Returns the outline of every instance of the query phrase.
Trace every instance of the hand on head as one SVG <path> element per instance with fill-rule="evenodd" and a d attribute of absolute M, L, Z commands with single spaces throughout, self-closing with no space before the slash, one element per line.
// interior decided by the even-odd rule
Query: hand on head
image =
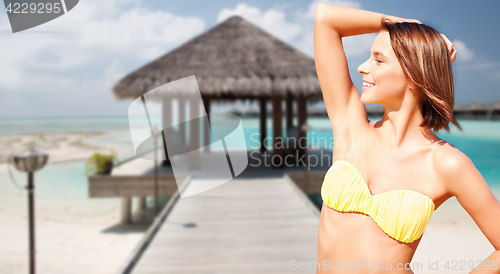
<path fill-rule="evenodd" d="M 445 41 L 447 45 L 447 47 L 450 53 L 452 64 L 456 59 L 457 50 L 454 47 L 453 43 L 443 34 L 441 32 L 441 35 Z"/>
<path fill-rule="evenodd" d="M 407 19 L 399 17 L 393 16 L 387 15 L 389 16 L 385 16 L 384 20 L 388 20 L 392 22 L 393 23 L 397 23 L 406 22 L 422 24 L 419 20 L 413 19 Z M 447 47 L 450 53 L 451 60 L 452 64 L 456 59 L 456 56 L 457 52 L 453 45 L 453 44 L 445 35 L 441 33 L 441 35 L 445 41 L 447 45 Z"/>
<path fill-rule="evenodd" d="M 392 22 L 393 23 L 399 23 L 404 22 L 415 23 L 422 24 L 419 20 L 413 19 L 408 19 L 389 15 L 385 17 L 384 20 L 388 20 Z"/>

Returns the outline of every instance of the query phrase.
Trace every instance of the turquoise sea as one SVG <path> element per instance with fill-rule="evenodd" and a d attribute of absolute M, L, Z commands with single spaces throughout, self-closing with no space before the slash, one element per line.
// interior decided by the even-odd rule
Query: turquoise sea
<path fill-rule="evenodd" d="M 106 137 L 100 136 L 95 137 L 88 142 L 103 146 L 119 144 L 131 148 L 119 156 L 123 159 L 133 156 L 133 150 L 126 116 L 118 118 L 67 118 L 23 119 L 0 119 L 0 134 L 46 133 L 57 132 L 115 132 L 117 133 Z M 500 188 L 500 121 L 494 121 L 458 120 L 464 130 L 460 132 L 453 126 L 451 133 L 441 132 L 437 134 L 442 138 L 450 142 L 463 152 L 468 155 L 493 190 Z M 37 196 L 41 199 L 50 199 L 54 197 L 83 201 L 88 199 L 87 180 L 84 174 L 84 161 L 70 162 L 50 165 L 36 173 L 37 189 Z M 328 118 L 309 117 L 308 123 L 311 127 L 308 136 L 309 145 L 331 148 L 333 138 Z M 241 117 L 247 147 L 254 148 L 258 146 L 257 142 L 258 136 L 254 135 L 259 133 L 259 123 L 258 118 Z M 12 185 L 9 175 L 5 173 L 0 176 L 3 191 L 8 191 Z M 24 186 L 25 174 L 15 173 L 16 180 Z M 272 122 L 269 118 L 267 126 L 268 135 L 272 135 Z M 329 141 L 317 143 L 319 139 Z M 377 117 L 370 117 L 371 120 L 377 120 Z M 10 187 L 5 188 L 6 183 Z"/>

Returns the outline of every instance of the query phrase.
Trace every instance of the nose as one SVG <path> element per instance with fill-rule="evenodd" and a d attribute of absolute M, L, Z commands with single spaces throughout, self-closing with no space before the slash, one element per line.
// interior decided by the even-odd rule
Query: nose
<path fill-rule="evenodd" d="M 370 71 L 368 67 L 368 60 L 366 61 L 360 65 L 358 66 L 357 71 L 362 74 L 368 74 Z"/>

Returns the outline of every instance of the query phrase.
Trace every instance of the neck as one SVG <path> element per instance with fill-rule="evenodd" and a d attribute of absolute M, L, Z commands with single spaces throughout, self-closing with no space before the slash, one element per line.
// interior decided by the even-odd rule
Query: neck
<path fill-rule="evenodd" d="M 410 92 L 408 92 L 402 101 L 396 104 L 383 104 L 385 111 L 379 127 L 386 140 L 388 140 L 390 147 L 396 149 L 408 145 L 417 145 L 426 144 L 439 138 L 431 131 L 433 130 L 421 128 L 420 125 L 423 121 L 422 110 L 418 99 Z"/>

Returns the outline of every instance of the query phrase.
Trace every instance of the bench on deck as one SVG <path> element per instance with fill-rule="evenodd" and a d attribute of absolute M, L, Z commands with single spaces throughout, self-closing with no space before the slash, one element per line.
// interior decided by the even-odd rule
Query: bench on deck
<path fill-rule="evenodd" d="M 138 197 L 138 210 L 145 209 L 146 205 L 146 197 L 153 197 L 155 193 L 154 161 L 137 158 L 133 158 L 114 168 L 110 175 L 94 175 L 88 176 L 89 188 L 89 197 L 94 198 L 102 198 L 121 197 L 121 223 L 130 223 L 132 219 L 132 197 Z M 176 178 L 183 184 L 190 180 L 189 175 L 180 175 L 174 176 L 170 167 L 166 167 L 159 165 L 157 178 L 158 182 L 158 197 L 171 197 L 178 188 Z"/>

